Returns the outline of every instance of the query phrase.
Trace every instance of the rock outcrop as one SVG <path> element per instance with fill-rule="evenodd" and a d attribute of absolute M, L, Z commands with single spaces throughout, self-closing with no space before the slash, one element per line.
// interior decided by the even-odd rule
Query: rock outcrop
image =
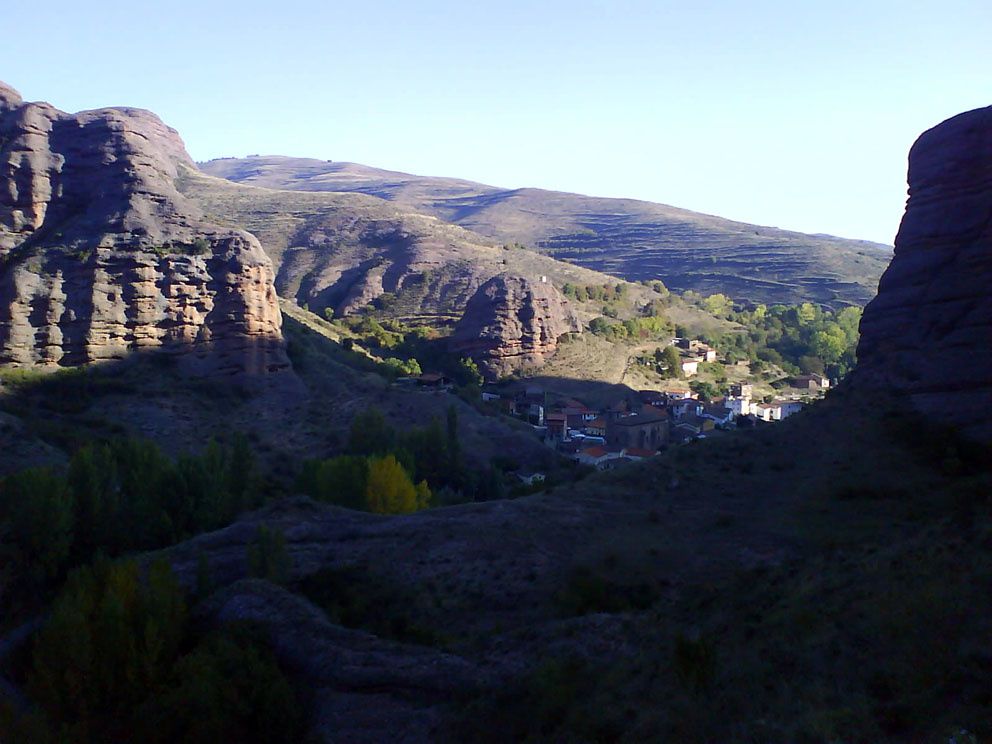
<path fill-rule="evenodd" d="M 896 241 L 893 261 L 880 280 L 878 296 L 867 306 L 862 320 L 855 385 L 894 390 L 907 396 L 915 410 L 982 440 L 992 440 L 992 423 L 987 416 L 992 407 L 992 202 L 992 106 L 957 115 L 921 135 L 909 155 L 909 199 Z"/>
<path fill-rule="evenodd" d="M 177 132 L 149 112 L 135 109 L 105 109 L 68 115 L 45 103 L 25 103 L 14 90 L 0 83 L 0 363 L 41 366 L 69 366 L 122 357 L 133 351 L 160 349 L 177 353 L 184 369 L 196 375 L 251 375 L 289 369 L 270 261 L 253 235 L 211 224 L 174 187 L 180 170 L 194 167 Z"/>
<path fill-rule="evenodd" d="M 540 365 L 556 352 L 559 338 L 568 332 L 581 332 L 581 324 L 567 300 L 547 280 L 531 281 L 522 277 L 500 274 L 484 283 L 469 300 L 464 315 L 457 325 L 451 339 L 451 350 L 474 359 L 486 378 L 496 378 L 526 367 Z"/>

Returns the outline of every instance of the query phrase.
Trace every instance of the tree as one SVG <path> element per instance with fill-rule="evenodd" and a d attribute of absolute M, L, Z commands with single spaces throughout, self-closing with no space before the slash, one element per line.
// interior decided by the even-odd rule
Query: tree
<path fill-rule="evenodd" d="M 448 482 L 456 488 L 460 482 L 461 461 L 460 440 L 458 429 L 458 422 L 457 411 L 453 405 L 449 405 L 447 412 L 446 442 L 448 463 Z"/>
<path fill-rule="evenodd" d="M 374 455 L 383 454 L 391 450 L 395 443 L 395 432 L 392 427 L 388 425 L 382 413 L 376 407 L 372 407 L 355 416 L 351 424 L 347 449 L 348 453 L 354 455 Z"/>
<path fill-rule="evenodd" d="M 163 683 L 180 648 L 186 623 L 186 607 L 182 592 L 167 563 L 157 562 L 149 568 L 147 581 L 141 582 L 135 561 L 113 563 L 105 559 L 71 574 L 35 644 L 28 689 L 52 719 L 70 723 L 71 741 L 117 741 L 115 734 L 150 690 Z"/>
<path fill-rule="evenodd" d="M 10 534 L 0 544 L 0 556 L 13 563 L 15 575 L 27 580 L 33 587 L 40 587 L 57 576 L 64 567 L 69 554 L 73 538 L 73 508 L 71 496 L 64 479 L 47 469 L 29 469 L 7 478 L 0 493 L 0 535 L 5 531 Z M 1 529 L 6 522 L 6 530 Z"/>
<path fill-rule="evenodd" d="M 720 316 L 724 315 L 732 309 L 732 304 L 729 298 L 723 294 L 717 293 L 704 298 L 703 305 L 706 310 L 713 315 Z"/>
<path fill-rule="evenodd" d="M 347 508 L 359 510 L 366 508 L 365 494 L 368 481 L 369 471 L 368 457 L 354 455 L 343 455 L 325 460 L 314 460 L 304 463 L 303 470 L 297 485 L 301 491 L 319 500 L 335 504 Z"/>
<path fill-rule="evenodd" d="M 269 528 L 266 524 L 261 524 L 257 529 L 254 541 L 249 545 L 247 556 L 250 575 L 280 584 L 285 583 L 289 578 L 291 567 L 291 560 L 286 550 L 285 543 L 285 537 L 281 531 Z"/>
<path fill-rule="evenodd" d="M 401 514 L 416 511 L 418 507 L 417 491 L 408 474 L 392 454 L 383 457 L 370 459 L 368 482 L 366 488 L 366 503 L 369 511 L 381 514 Z"/>
<path fill-rule="evenodd" d="M 672 378 L 681 378 L 682 374 L 681 361 L 680 357 L 674 346 L 666 346 L 661 353 L 661 363 L 665 377 Z"/>

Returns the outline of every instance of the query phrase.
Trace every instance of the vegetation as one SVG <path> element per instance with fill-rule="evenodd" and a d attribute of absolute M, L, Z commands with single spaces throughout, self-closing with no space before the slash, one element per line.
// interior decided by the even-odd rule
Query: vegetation
<path fill-rule="evenodd" d="M 212 442 L 200 456 L 184 455 L 173 462 L 150 442 L 128 439 L 83 447 L 72 458 L 65 474 L 47 468 L 29 469 L 5 478 L 0 489 L 0 549 L 3 559 L 0 575 L 0 594 L 29 598 L 56 585 L 70 567 L 87 563 L 99 552 L 112 556 L 161 547 L 227 523 L 240 512 L 262 502 L 258 472 L 246 438 L 238 436 L 229 447 Z"/>
<path fill-rule="evenodd" d="M 37 707 L 24 716 L 0 715 L 0 736 L 15 741 L 109 744 L 129 742 L 298 742 L 302 734 L 302 710 L 295 693 L 264 644 L 246 627 L 231 627 L 199 636 L 189 621 L 185 597 L 166 563 L 153 563 L 143 579 L 136 562 L 99 560 L 91 566 L 75 570 L 53 604 L 51 615 L 33 643 L 27 686 Z"/>
<path fill-rule="evenodd" d="M 795 306 L 775 305 L 768 307 L 760 305 L 748 310 L 733 311 L 725 310 L 726 317 L 742 326 L 746 332 L 726 335 L 714 341 L 730 360 L 742 359 L 775 364 L 792 374 L 805 373 L 825 374 L 829 377 L 838 378 L 845 376 L 854 366 L 861 314 L 861 308 L 847 307 L 835 312 L 810 303 Z M 709 303 L 711 298 L 706 298 L 703 303 Z"/>

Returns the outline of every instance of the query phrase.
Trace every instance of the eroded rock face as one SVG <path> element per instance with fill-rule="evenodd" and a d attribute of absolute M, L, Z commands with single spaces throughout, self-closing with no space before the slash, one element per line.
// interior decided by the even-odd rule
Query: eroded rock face
<path fill-rule="evenodd" d="M 855 384 L 891 389 L 907 395 L 913 407 L 922 414 L 955 427 L 976 438 L 992 441 L 992 343 L 992 157 L 992 106 L 958 115 L 925 132 L 914 145 L 909 156 L 909 199 L 896 241 L 893 261 L 880 280 L 878 296 L 866 307 L 861 326 Z"/>
<path fill-rule="evenodd" d="M 252 235 L 206 223 L 198 210 L 177 192 L 174 183 L 180 169 L 194 166 L 178 134 L 149 112 L 135 109 L 106 109 L 68 115 L 45 103 L 26 103 L 7 85 L 0 86 L 0 363 L 41 366 L 69 366 L 122 357 L 133 351 L 160 349 L 176 352 L 187 371 L 201 375 L 254 374 L 288 369 L 270 260 Z"/>
<path fill-rule="evenodd" d="M 569 332 L 581 332 L 581 324 L 568 302 L 548 281 L 533 281 L 517 276 L 497 275 L 482 285 L 470 299 L 451 339 L 452 350 L 473 358 L 487 378 L 496 378 L 528 366 L 540 365 L 556 352 L 559 337 Z"/>

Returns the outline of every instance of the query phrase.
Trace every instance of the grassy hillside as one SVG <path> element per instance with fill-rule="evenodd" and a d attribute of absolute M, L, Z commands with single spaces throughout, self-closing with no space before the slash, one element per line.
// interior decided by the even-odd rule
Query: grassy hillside
<path fill-rule="evenodd" d="M 243 183 L 272 188 L 308 191 L 355 192 L 375 196 L 465 227 L 488 238 L 534 246 L 544 253 L 629 280 L 660 279 L 676 290 L 690 289 L 707 294 L 721 292 L 739 299 L 770 303 L 812 301 L 832 306 L 866 303 L 875 293 L 878 279 L 891 257 L 891 248 L 874 243 L 793 232 L 742 223 L 659 204 L 629 199 L 608 199 L 531 188 L 507 190 L 456 179 L 422 177 L 371 168 L 362 165 L 280 157 L 213 160 L 200 166 L 206 173 Z"/>
<path fill-rule="evenodd" d="M 320 313 L 330 307 L 338 316 L 362 307 L 385 294 L 388 301 L 397 301 L 396 314 L 458 315 L 477 286 L 501 271 L 533 278 L 544 275 L 559 286 L 567 282 L 586 284 L 617 283 L 615 278 L 513 246 L 504 246 L 457 226 L 376 198 L 352 193 L 305 193 L 240 185 L 186 169 L 179 182 L 180 190 L 215 220 L 254 232 L 277 268 L 276 288 L 280 295 Z M 651 290 L 634 286 L 633 293 L 648 300 Z"/>

